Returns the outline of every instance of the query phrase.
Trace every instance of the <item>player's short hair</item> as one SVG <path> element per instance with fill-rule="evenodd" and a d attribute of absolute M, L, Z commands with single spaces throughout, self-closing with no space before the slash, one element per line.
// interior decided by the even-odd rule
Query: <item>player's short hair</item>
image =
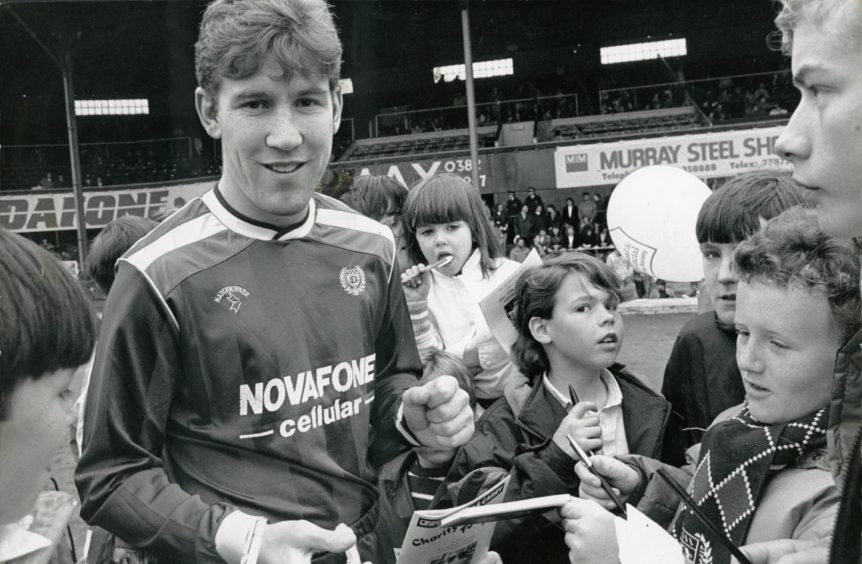
<path fill-rule="evenodd" d="M 769 221 L 765 226 L 739 245 L 734 252 L 735 271 L 743 282 L 749 283 L 753 279 L 784 287 L 802 288 L 822 292 L 827 298 L 832 312 L 845 338 L 855 333 L 862 323 L 862 304 L 859 291 L 861 259 L 859 249 L 853 241 L 833 238 L 819 230 L 816 212 L 810 209 L 796 208 L 787 211 Z"/>
<path fill-rule="evenodd" d="M 514 323 L 518 333 L 518 338 L 512 350 L 512 360 L 526 377 L 531 381 L 550 369 L 550 363 L 544 348 L 532 335 L 529 325 L 531 318 L 551 319 L 557 299 L 557 293 L 567 277 L 572 274 L 580 273 L 597 288 L 614 295 L 619 295 L 622 283 L 610 267 L 594 256 L 579 252 L 568 252 L 558 257 L 554 257 L 543 264 L 529 269 L 519 277 L 515 292 Z"/>
<path fill-rule="evenodd" d="M 699 243 L 738 243 L 759 229 L 761 219 L 768 220 L 795 205 L 806 205 L 797 185 L 792 179 L 790 173 L 776 171 L 764 170 L 743 173 L 729 180 L 708 197 L 699 211 L 696 223 L 696 236 Z"/>
<path fill-rule="evenodd" d="M 97 333 L 96 322 L 90 303 L 82 287 L 67 268 L 48 252 L 31 241 L 0 227 L 0 421 L 5 420 L 11 407 L 9 402 L 18 384 L 27 379 L 36 379 L 61 369 L 77 368 L 88 361 L 95 343 Z"/>
<path fill-rule="evenodd" d="M 83 270 L 86 277 L 93 279 L 106 294 L 114 283 L 116 261 L 136 242 L 156 226 L 157 222 L 148 218 L 137 216 L 123 216 L 109 223 L 96 237 L 85 261 Z"/>
<path fill-rule="evenodd" d="M 328 77 L 331 90 L 336 91 L 340 74 L 342 47 L 328 4 L 323 0 L 215 0 L 205 9 L 195 50 L 196 77 L 199 85 L 210 95 L 217 94 L 221 78 L 242 79 L 254 75 L 269 55 L 274 55 L 282 71 L 284 80 L 294 75 Z"/>
<path fill-rule="evenodd" d="M 440 376 L 447 375 L 454 377 L 460 386 L 468 395 L 471 408 L 475 406 L 476 400 L 472 376 L 470 371 L 461 359 L 446 351 L 442 350 L 433 350 L 425 360 L 422 377 L 419 384 L 424 384 Z"/>

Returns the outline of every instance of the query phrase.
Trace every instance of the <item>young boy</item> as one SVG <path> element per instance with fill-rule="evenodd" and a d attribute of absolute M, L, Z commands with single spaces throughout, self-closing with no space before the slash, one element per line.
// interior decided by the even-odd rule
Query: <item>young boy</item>
<path fill-rule="evenodd" d="M 24 238 L 0 228 L 0 548 L 0 563 L 50 546 L 50 541 L 14 524 L 33 510 L 39 493 L 49 480 L 47 469 L 54 455 L 66 442 L 74 415 L 72 381 L 77 369 L 89 359 L 96 337 L 96 323 L 87 298 L 78 282 L 50 253 Z M 34 510 L 37 516 L 43 516 L 48 509 L 41 501 Z M 63 502 L 71 509 L 65 513 L 69 518 L 74 499 Z"/>
<path fill-rule="evenodd" d="M 380 470 L 378 483 L 379 511 L 378 537 L 381 550 L 391 554 L 400 550 L 414 510 L 428 509 L 437 489 L 444 481 L 455 449 L 436 449 L 424 447 L 415 447 L 383 465 Z M 455 377 L 459 385 L 470 397 L 471 407 L 476 407 L 471 373 L 459 358 L 443 350 L 437 350 L 431 354 L 424 367 L 421 385 L 443 375 L 449 375 Z"/>
<path fill-rule="evenodd" d="M 697 216 L 696 233 L 703 259 L 705 281 L 703 286 L 715 309 L 690 319 L 680 331 L 666 366 L 662 387 L 662 393 L 680 417 L 685 433 L 677 435 L 685 441 L 675 448 L 680 464 L 685 449 L 699 442 L 706 427 L 722 411 L 742 401 L 744 390 L 735 359 L 735 341 L 734 320 L 738 279 L 732 268 L 732 254 L 739 243 L 759 228 L 762 221 L 772 218 L 791 206 L 802 204 L 803 200 L 788 174 L 766 171 L 743 173 L 730 180 L 708 197 Z"/>
<path fill-rule="evenodd" d="M 818 230 L 813 212 L 795 208 L 776 218 L 736 249 L 734 265 L 739 277 L 735 325 L 738 335 L 736 357 L 745 387 L 746 403 L 724 411 L 708 429 L 701 443 L 688 452 L 697 463 L 675 471 L 676 480 L 687 487 L 698 506 L 734 545 L 785 539 L 795 539 L 828 544 L 840 497 L 826 461 L 826 429 L 835 354 L 848 337 L 859 330 L 862 318 L 858 291 L 861 260 L 851 242 L 832 239 Z M 646 491 L 637 506 L 662 525 L 673 519 L 670 529 L 682 544 L 688 559 L 695 564 L 730 562 L 730 553 L 657 476 L 652 475 L 658 466 L 650 459 L 631 457 L 625 463 L 600 456 L 596 459 L 597 469 L 627 496 L 646 483 Z M 579 466 L 582 495 L 609 504 L 596 479 Z M 578 533 L 576 523 L 571 528 L 573 545 L 596 543 Z M 588 516 L 575 507 L 568 516 L 577 521 Z"/>
<path fill-rule="evenodd" d="M 410 266 L 401 221 L 401 211 L 409 190 L 396 180 L 390 177 L 379 175 L 365 175 L 354 179 L 353 183 L 340 197 L 341 201 L 356 211 L 389 227 L 392 231 L 395 238 L 399 266 L 402 270 Z"/>

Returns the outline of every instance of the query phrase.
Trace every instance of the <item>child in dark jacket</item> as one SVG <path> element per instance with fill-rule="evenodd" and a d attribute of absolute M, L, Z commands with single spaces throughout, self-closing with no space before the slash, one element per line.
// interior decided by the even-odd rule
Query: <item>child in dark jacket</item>
<path fill-rule="evenodd" d="M 379 554 L 388 557 L 394 553 L 397 557 L 414 510 L 428 509 L 437 489 L 444 481 L 455 449 L 434 449 L 426 447 L 415 447 L 392 460 L 381 467 L 378 479 L 379 503 L 378 537 L 380 545 Z M 469 395 L 471 407 L 475 407 L 475 396 L 470 372 L 461 360 L 452 354 L 441 350 L 432 353 L 424 367 L 421 383 L 426 383 L 442 375 L 452 375 Z"/>
<path fill-rule="evenodd" d="M 475 436 L 457 452 L 446 481 L 455 482 L 478 467 L 500 467 L 508 469 L 511 478 L 506 497 L 507 501 L 560 493 L 578 494 L 579 481 L 573 469 L 578 458 L 566 439 L 569 434 L 583 449 L 608 454 L 640 453 L 660 458 L 664 435 L 671 412 L 669 404 L 616 362 L 623 336 L 623 321 L 617 309 L 619 281 L 611 269 L 595 257 L 580 253 L 568 253 L 524 273 L 517 284 L 515 322 L 519 336 L 512 355 L 524 376 L 507 389 L 503 397 L 490 407 L 477 422 Z M 498 522 L 492 544 L 505 562 L 567 562 L 566 548 L 558 525 L 542 515 Z"/>

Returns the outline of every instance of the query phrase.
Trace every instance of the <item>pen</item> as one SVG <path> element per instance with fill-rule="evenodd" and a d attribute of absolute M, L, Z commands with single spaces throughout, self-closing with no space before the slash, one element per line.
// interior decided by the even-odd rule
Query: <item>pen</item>
<path fill-rule="evenodd" d="M 682 501 L 692 512 L 710 531 L 721 543 L 737 560 L 741 564 L 752 564 L 750 560 L 733 544 L 709 518 L 681 486 L 669 475 L 665 469 L 661 468 L 657 470 L 657 475 L 663 479 L 675 492 L 679 496 Z"/>
<path fill-rule="evenodd" d="M 451 255 L 447 255 L 447 256 L 432 264 L 426 267 L 425 272 L 432 269 L 447 265 L 453 261 L 454 257 Z M 404 277 L 401 282 L 404 283 L 410 281 L 424 273 L 423 272 L 417 272 L 409 276 Z"/>
<path fill-rule="evenodd" d="M 571 402 L 572 402 L 573 406 L 580 402 L 577 394 L 573 386 L 571 384 L 568 386 L 568 390 Z"/>
<path fill-rule="evenodd" d="M 587 467 L 589 471 L 599 479 L 603 490 L 607 493 L 624 517 L 628 516 L 627 515 L 625 506 L 620 498 L 613 490 L 611 486 L 607 481 L 605 477 L 600 474 L 594 467 L 591 460 L 591 456 L 586 453 L 571 436 L 567 434 L 566 436 L 570 444 L 577 454 Z"/>

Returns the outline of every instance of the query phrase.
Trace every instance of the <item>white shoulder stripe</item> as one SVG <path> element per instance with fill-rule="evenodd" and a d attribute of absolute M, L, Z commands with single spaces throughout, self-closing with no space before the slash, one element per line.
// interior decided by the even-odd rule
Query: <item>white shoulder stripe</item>
<path fill-rule="evenodd" d="M 390 228 L 361 214 L 331 209 L 318 209 L 317 214 L 317 221 L 321 224 L 350 229 L 383 236 L 394 246 L 394 237 Z"/>
<path fill-rule="evenodd" d="M 180 225 L 172 229 L 129 256 L 126 260 L 140 270 L 144 271 L 154 262 L 161 257 L 184 246 L 201 241 L 227 229 L 216 217 L 208 213 Z"/>

